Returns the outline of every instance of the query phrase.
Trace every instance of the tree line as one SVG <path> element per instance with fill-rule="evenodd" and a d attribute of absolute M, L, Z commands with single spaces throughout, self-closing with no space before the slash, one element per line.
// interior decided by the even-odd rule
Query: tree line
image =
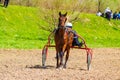
<path fill-rule="evenodd" d="M 104 11 L 105 8 L 108 7 L 112 8 L 113 11 L 120 11 L 120 1 L 118 0 L 10 0 L 10 4 L 20 5 L 25 6 L 40 7 L 44 8 L 48 8 L 52 6 L 53 7 L 59 7 L 59 5 L 65 8 L 66 8 L 70 9 L 74 7 L 71 7 L 79 4 L 79 6 L 82 12 L 88 12 L 92 13 L 97 12 L 98 9 L 101 9 L 99 10 Z"/>

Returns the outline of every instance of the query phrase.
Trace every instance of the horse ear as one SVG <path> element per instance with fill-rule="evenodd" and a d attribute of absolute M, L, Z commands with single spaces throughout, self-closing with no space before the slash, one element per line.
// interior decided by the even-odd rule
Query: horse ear
<path fill-rule="evenodd" d="M 59 12 L 59 16 L 61 16 L 61 12 Z"/>
<path fill-rule="evenodd" d="M 65 17 L 67 15 L 67 11 L 64 15 Z"/>

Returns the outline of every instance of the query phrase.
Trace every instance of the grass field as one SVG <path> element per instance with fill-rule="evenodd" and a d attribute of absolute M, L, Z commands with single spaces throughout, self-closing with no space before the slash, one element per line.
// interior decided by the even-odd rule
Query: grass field
<path fill-rule="evenodd" d="M 10 6 L 7 8 L 0 7 L 1 11 L 0 9 L 0 16 L 1 14 L 0 19 L 0 47 L 3 48 L 39 48 L 43 46 L 46 42 L 47 41 L 45 41 L 48 35 L 48 32 L 41 30 L 40 31 L 38 24 L 37 26 L 37 22 L 39 21 L 37 10 L 37 9 L 28 7 L 30 8 L 15 6 Z"/>
<path fill-rule="evenodd" d="M 28 49 L 37 49 L 41 48 L 46 44 L 47 40 L 47 38 L 50 33 L 39 28 L 39 26 L 37 25 L 41 20 L 38 15 L 40 15 L 40 13 L 38 9 L 36 8 L 20 6 L 11 5 L 7 8 L 0 7 L 0 48 L 7 48 Z M 120 21 L 118 20 L 113 20 L 109 21 L 104 18 L 100 17 L 98 17 L 94 14 L 81 13 L 79 17 L 79 20 L 74 23 L 73 29 L 84 38 L 86 42 L 89 47 L 120 47 L 120 36 L 119 38 L 120 30 Z"/>

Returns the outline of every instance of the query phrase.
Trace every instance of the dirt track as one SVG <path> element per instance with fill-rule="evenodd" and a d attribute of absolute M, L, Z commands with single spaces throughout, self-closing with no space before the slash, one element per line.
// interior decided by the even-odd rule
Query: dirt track
<path fill-rule="evenodd" d="M 0 53 L 0 80 L 120 80 L 120 48 L 114 49 L 103 48 L 99 48 L 97 49 L 93 49 L 94 55 L 93 53 L 93 58 L 91 67 L 90 71 L 87 71 L 86 62 L 86 52 L 83 50 L 71 49 L 70 57 L 67 64 L 67 69 L 63 70 L 58 70 L 54 67 L 56 67 L 56 61 L 54 57 L 55 57 L 55 51 L 53 50 L 49 50 L 49 54 L 48 56 L 46 66 L 48 67 L 45 69 L 43 69 L 41 65 L 41 50 L 2 50 L 1 48 Z"/>

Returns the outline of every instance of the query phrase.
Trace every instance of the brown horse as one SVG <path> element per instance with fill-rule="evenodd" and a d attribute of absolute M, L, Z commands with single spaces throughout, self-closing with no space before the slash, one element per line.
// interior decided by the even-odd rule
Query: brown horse
<path fill-rule="evenodd" d="M 55 39 L 56 51 L 57 64 L 56 65 L 57 67 L 56 68 L 62 67 L 63 66 L 63 68 L 66 68 L 66 64 L 69 57 L 70 48 L 72 45 L 73 39 L 73 35 L 72 31 L 69 31 L 65 26 L 66 21 L 67 19 L 66 14 L 67 16 L 67 11 L 65 14 L 61 14 L 61 12 L 59 12 L 59 19 L 58 28 L 56 30 L 54 38 Z M 65 64 L 63 65 L 63 57 L 66 50 L 66 53 Z"/>

